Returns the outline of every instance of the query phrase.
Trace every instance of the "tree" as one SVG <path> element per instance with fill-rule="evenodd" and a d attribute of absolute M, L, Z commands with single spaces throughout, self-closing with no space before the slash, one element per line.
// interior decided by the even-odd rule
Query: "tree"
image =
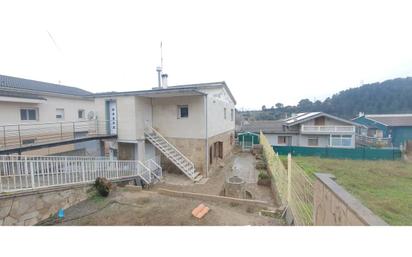
<path fill-rule="evenodd" d="M 261 109 L 263 111 L 267 110 L 266 109 L 266 106 L 264 104 Z"/>
<path fill-rule="evenodd" d="M 275 105 L 277 109 L 281 109 L 285 106 L 281 103 L 276 103 Z"/>

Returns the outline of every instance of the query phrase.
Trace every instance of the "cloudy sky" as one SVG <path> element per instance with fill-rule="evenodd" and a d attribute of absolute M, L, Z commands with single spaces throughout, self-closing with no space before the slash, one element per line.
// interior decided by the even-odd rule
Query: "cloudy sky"
<path fill-rule="evenodd" d="M 160 62 L 159 44 L 162 39 L 164 50 L 164 67 L 169 76 L 169 84 L 178 84 L 219 81 L 226 81 L 238 101 L 238 108 L 259 108 L 263 105 L 271 106 L 278 102 L 295 105 L 302 98 L 321 100 L 338 91 L 365 83 L 382 81 L 390 78 L 412 76 L 412 16 L 407 2 L 387 1 L 248 1 L 138 1 L 15 1 L 2 1 L 0 3 L 0 74 L 20 77 L 80 87 L 93 92 L 149 89 L 157 84 L 155 68 Z"/>

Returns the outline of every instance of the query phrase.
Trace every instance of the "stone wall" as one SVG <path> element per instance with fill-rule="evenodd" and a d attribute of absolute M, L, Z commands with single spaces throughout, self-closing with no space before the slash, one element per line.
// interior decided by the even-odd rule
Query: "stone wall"
<path fill-rule="evenodd" d="M 334 177 L 331 174 L 315 173 L 316 179 L 314 187 L 314 225 L 341 225 L 348 226 L 353 225 L 357 226 L 370 225 L 388 225 L 383 220 L 378 217 L 367 208 L 333 180 Z"/>
<path fill-rule="evenodd" d="M 61 208 L 65 209 L 86 199 L 88 196 L 87 192 L 90 186 L 81 185 L 77 186 L 65 187 L 18 193 L 10 195 L 0 195 L 0 225 L 33 225 L 53 215 Z"/>
<path fill-rule="evenodd" d="M 205 147 L 205 139 L 199 139 L 177 138 L 172 138 L 168 137 L 167 140 L 172 144 L 181 152 L 194 163 L 196 171 L 200 172 L 204 176 L 206 175 L 205 168 L 205 161 L 206 156 Z M 234 136 L 234 131 L 229 131 L 209 138 L 208 143 L 209 143 L 209 147 L 213 147 L 215 142 L 223 142 L 223 159 L 231 155 L 234 146 L 234 137 L 232 140 L 230 139 L 232 135 Z M 162 164 L 165 168 L 170 170 L 174 168 L 171 167 L 171 162 L 162 156 Z M 213 157 L 213 161 L 211 165 L 209 163 L 209 171 L 217 167 L 218 163 L 218 157 Z M 209 149 L 207 149 L 207 154 L 209 154 Z"/>

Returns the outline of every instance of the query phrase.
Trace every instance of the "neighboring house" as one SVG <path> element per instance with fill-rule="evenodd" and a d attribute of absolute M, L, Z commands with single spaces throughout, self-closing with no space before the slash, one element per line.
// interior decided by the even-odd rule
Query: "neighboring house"
<path fill-rule="evenodd" d="M 244 123 L 241 127 L 241 132 L 248 132 L 259 133 L 261 130 L 265 135 L 271 145 L 280 146 L 289 146 L 326 147 L 355 148 L 355 139 L 356 129 L 359 125 L 354 122 L 324 113 L 320 112 L 309 112 L 307 113 L 300 113 L 292 117 L 282 120 L 276 120 L 272 121 L 268 120 L 260 121 L 251 121 Z"/>
<path fill-rule="evenodd" d="M 53 125 L 48 125 L 48 129 L 39 124 L 49 124 L 61 122 L 65 128 L 73 125 L 66 125 L 66 122 L 76 121 L 77 122 L 86 121 L 88 113 L 93 112 L 94 108 L 94 99 L 92 93 L 78 88 L 65 86 L 8 76 L 0 75 L 0 149 L 9 143 L 18 143 L 20 135 L 22 144 L 31 144 L 41 140 L 42 134 L 49 136 L 60 133 L 60 128 L 56 126 L 56 129 L 50 129 Z M 85 148 L 81 144 L 77 146 L 73 144 L 26 152 L 24 154 L 45 155 L 78 150 Z M 77 131 L 81 133 L 81 128 Z"/>
<path fill-rule="evenodd" d="M 362 135 L 372 138 L 381 139 L 386 139 L 391 142 L 394 147 L 398 147 L 402 145 L 407 141 L 412 139 L 412 114 L 377 114 L 365 115 L 362 113 L 360 113 L 359 117 L 352 119 L 354 122 L 365 125 L 367 129 Z"/>
<path fill-rule="evenodd" d="M 159 87 L 148 90 L 124 92 L 91 93 L 77 88 L 0 75 L 0 126 L 13 124 L 17 126 L 51 123 L 74 122 L 91 119 L 106 122 L 104 129 L 108 134 L 116 135 L 116 140 L 105 140 L 100 147 L 110 154 L 124 160 L 133 159 L 143 161 L 151 158 L 163 152 L 162 164 L 168 165 L 172 163 L 193 180 L 201 174 L 205 175 L 217 165 L 218 160 L 224 158 L 229 155 L 234 145 L 235 117 L 235 106 L 236 102 L 225 82 L 205 83 L 167 87 L 167 80 L 164 87 Z M 59 152 L 48 148 L 33 151 L 36 155 L 55 154 Z M 76 144 L 67 151 L 78 150 L 90 143 L 85 142 Z M 3 141 L 9 140 L 10 134 L 5 134 L 7 139 Z"/>

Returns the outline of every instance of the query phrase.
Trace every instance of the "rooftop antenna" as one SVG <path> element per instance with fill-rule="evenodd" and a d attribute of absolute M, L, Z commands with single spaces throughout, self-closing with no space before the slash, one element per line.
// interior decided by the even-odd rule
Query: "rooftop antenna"
<path fill-rule="evenodd" d="M 161 62 L 161 66 L 158 66 L 156 69 L 156 70 L 158 74 L 158 87 L 161 88 L 162 86 L 162 81 L 161 76 L 162 78 L 163 62 L 162 45 L 162 41 L 160 42 L 160 46 Z"/>

